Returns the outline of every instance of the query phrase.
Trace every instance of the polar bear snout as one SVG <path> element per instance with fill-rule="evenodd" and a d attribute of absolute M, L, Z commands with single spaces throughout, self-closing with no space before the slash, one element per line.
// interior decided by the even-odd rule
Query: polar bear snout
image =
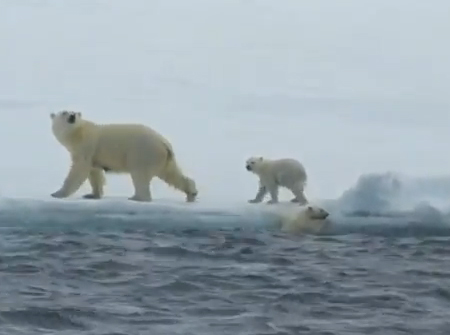
<path fill-rule="evenodd" d="M 66 123 L 71 125 L 75 125 L 77 122 L 81 121 L 81 113 L 77 112 L 67 111 L 61 111 L 57 113 L 51 113 L 50 115 L 52 120 L 54 124 L 59 124 L 59 127 L 63 127 L 61 126 Z"/>
<path fill-rule="evenodd" d="M 262 162 L 263 164 L 263 158 L 261 157 L 252 157 L 248 159 L 247 159 L 245 163 L 245 166 L 246 170 L 252 172 L 257 173 L 257 172 L 260 168 Z"/>
<path fill-rule="evenodd" d="M 71 124 L 74 124 L 76 120 L 76 115 L 73 113 L 69 114 L 69 115 L 67 119 L 67 122 Z"/>
<path fill-rule="evenodd" d="M 321 208 L 315 208 L 311 206 L 308 206 L 307 209 L 309 217 L 314 220 L 323 220 L 327 218 L 330 215 L 329 212 Z"/>
<path fill-rule="evenodd" d="M 330 214 L 326 211 L 325 211 L 323 212 L 322 213 L 321 219 L 322 217 L 322 219 L 326 219 Z"/>

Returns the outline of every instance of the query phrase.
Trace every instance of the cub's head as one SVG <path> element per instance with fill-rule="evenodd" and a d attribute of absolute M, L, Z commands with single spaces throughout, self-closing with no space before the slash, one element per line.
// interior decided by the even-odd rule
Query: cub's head
<path fill-rule="evenodd" d="M 325 220 L 329 215 L 329 213 L 324 209 L 317 206 L 309 205 L 306 208 L 306 213 L 309 219 L 316 220 Z"/>
<path fill-rule="evenodd" d="M 185 188 L 186 198 L 187 202 L 194 202 L 196 199 L 198 195 L 198 190 L 197 190 L 195 181 L 193 179 L 186 177 L 185 182 Z"/>
<path fill-rule="evenodd" d="M 50 115 L 52 122 L 52 128 L 53 132 L 57 138 L 64 137 L 70 134 L 80 125 L 82 120 L 82 116 L 80 112 L 65 111 L 61 111 L 57 113 L 51 113 Z"/>
<path fill-rule="evenodd" d="M 264 158 L 262 157 L 251 157 L 246 160 L 246 170 L 250 172 L 257 173 L 260 171 L 263 161 L 264 163 Z"/>

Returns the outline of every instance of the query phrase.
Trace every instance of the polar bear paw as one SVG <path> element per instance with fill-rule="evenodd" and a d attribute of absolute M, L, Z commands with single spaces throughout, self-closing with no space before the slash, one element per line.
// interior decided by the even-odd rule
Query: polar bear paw
<path fill-rule="evenodd" d="M 67 197 L 67 194 L 61 190 L 59 190 L 55 192 L 50 195 L 54 198 L 63 198 Z"/>
<path fill-rule="evenodd" d="M 82 196 L 85 199 L 100 199 L 101 197 L 101 195 L 92 193 L 88 193 L 90 194 L 86 194 Z"/>
<path fill-rule="evenodd" d="M 290 200 L 291 203 L 297 203 L 302 206 L 307 204 L 309 202 L 305 199 L 299 199 L 296 197 Z"/>
<path fill-rule="evenodd" d="M 128 198 L 128 200 L 140 202 L 151 202 L 152 200 L 150 196 L 139 196 L 135 195 L 133 196 Z"/>

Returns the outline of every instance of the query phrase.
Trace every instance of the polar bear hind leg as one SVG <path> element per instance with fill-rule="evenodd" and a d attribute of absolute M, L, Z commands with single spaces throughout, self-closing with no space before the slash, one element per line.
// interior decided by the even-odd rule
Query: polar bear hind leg
<path fill-rule="evenodd" d="M 138 169 L 130 171 L 130 173 L 135 192 L 133 196 L 127 199 L 135 201 L 148 202 L 152 201 L 152 198 L 150 188 L 150 183 L 154 175 L 151 172 L 144 169 Z"/>
<path fill-rule="evenodd" d="M 298 203 L 301 205 L 304 205 L 308 203 L 308 202 L 304 194 L 304 188 L 302 184 L 298 183 L 294 185 L 290 187 L 289 186 L 290 191 L 294 194 L 295 197 L 291 200 L 291 202 Z"/>
<path fill-rule="evenodd" d="M 88 177 L 92 190 L 92 192 L 83 196 L 83 198 L 88 199 L 100 199 L 103 195 L 103 189 L 105 182 L 105 178 L 102 169 L 98 168 L 92 168 L 90 172 Z"/>
<path fill-rule="evenodd" d="M 169 147 L 168 152 L 168 156 L 164 166 L 160 168 L 158 173 L 155 174 L 158 178 L 165 182 L 168 185 L 176 189 L 185 193 L 187 202 L 193 202 L 197 199 L 198 192 L 195 181 L 184 174 L 178 165 L 173 152 Z"/>

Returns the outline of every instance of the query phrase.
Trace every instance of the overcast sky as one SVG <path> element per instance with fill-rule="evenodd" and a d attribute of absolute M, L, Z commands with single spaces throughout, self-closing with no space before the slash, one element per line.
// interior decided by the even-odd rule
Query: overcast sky
<path fill-rule="evenodd" d="M 39 1 L 5 0 L 0 2 L 0 133 L 1 142 L 0 191 L 1 196 L 47 197 L 59 188 L 68 170 L 70 157 L 51 135 L 49 113 L 64 109 L 80 110 L 86 118 L 100 122 L 142 122 L 158 130 L 172 141 L 181 166 L 198 181 L 201 200 L 244 201 L 253 197 L 256 190 L 257 179 L 244 170 L 244 160 L 251 155 L 298 158 L 304 163 L 310 176 L 308 192 L 312 197 L 323 198 L 336 197 L 353 184 L 361 174 L 391 170 L 414 176 L 447 175 L 450 171 L 449 139 L 450 113 L 450 37 L 450 1 L 388 0 L 369 1 L 357 0 L 336 1 L 260 0 L 171 0 Z M 129 197 L 133 192 L 129 176 L 110 176 L 106 195 Z M 154 197 L 184 198 L 157 181 L 153 187 Z M 76 196 L 88 190 L 87 184 Z"/>

